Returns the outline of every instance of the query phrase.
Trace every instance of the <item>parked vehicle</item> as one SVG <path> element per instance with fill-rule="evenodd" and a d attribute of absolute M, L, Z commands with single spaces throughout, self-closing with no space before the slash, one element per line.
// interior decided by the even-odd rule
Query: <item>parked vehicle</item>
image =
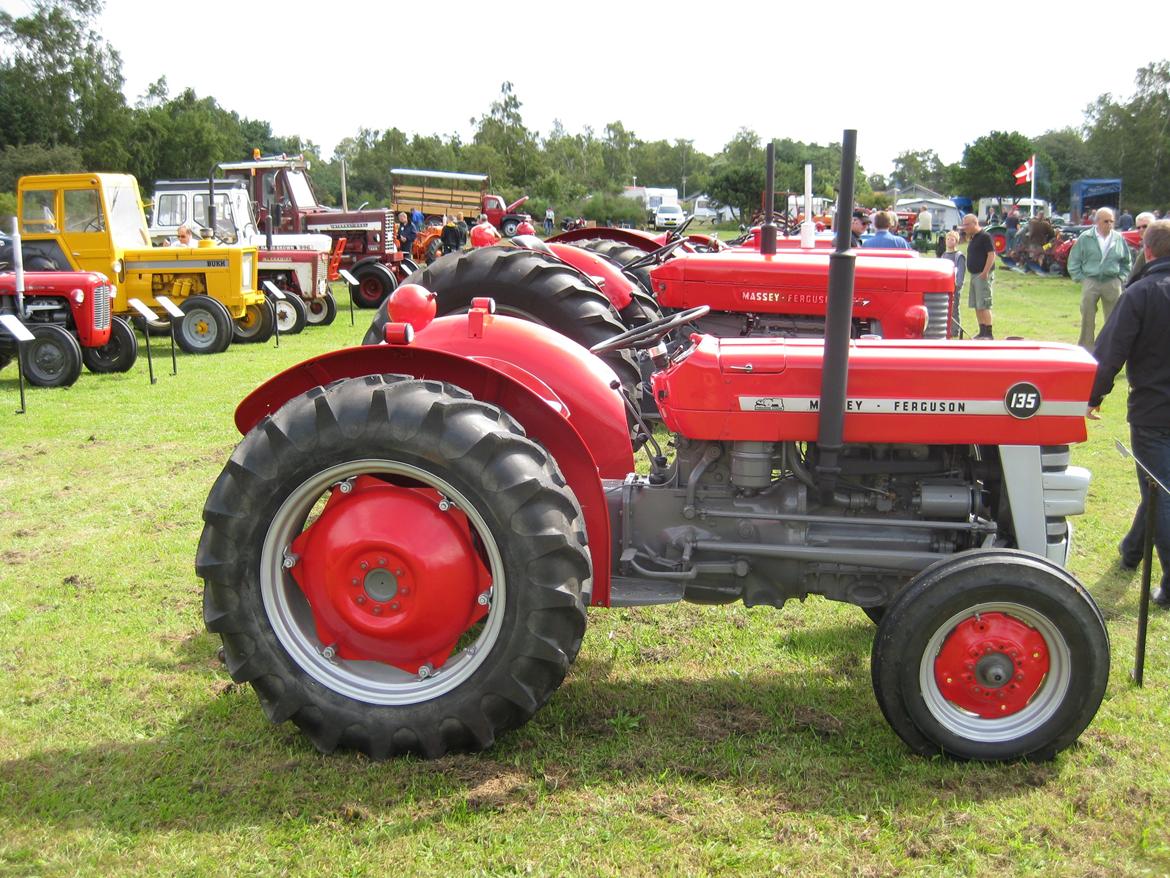
<path fill-rule="evenodd" d="M 655 229 L 670 229 L 677 228 L 682 225 L 686 218 L 686 214 L 679 205 L 661 205 L 655 210 L 654 219 L 654 225 Z"/>
<path fill-rule="evenodd" d="M 528 199 L 528 195 L 508 204 L 502 196 L 489 193 L 489 176 L 481 174 L 396 168 L 391 171 L 392 202 L 395 213 L 404 212 L 409 216 L 415 210 L 421 211 L 428 223 L 441 223 L 444 217 L 461 217 L 471 226 L 481 212 L 507 238 L 514 236 L 520 223 L 532 221 L 532 216 L 518 210 Z M 469 185 L 478 185 L 476 189 L 461 188 Z"/>
<path fill-rule="evenodd" d="M 268 217 L 272 217 L 272 232 L 285 234 L 314 233 L 329 235 L 335 245 L 344 240 L 339 266 L 350 271 L 359 284 L 352 294 L 358 307 L 375 308 L 388 296 L 402 279 L 418 267 L 397 249 L 393 213 L 383 208 L 345 211 L 320 204 L 308 173 L 311 163 L 299 155 L 260 156 L 257 152 L 251 161 L 221 163 L 218 167 L 228 179 L 242 179 L 248 187 L 261 230 L 266 230 Z"/>
<path fill-rule="evenodd" d="M 137 340 L 129 323 L 110 314 L 114 291 L 107 277 L 97 272 L 79 271 L 30 271 L 19 277 L 15 271 L 13 239 L 0 233 L 0 314 L 15 315 L 35 338 L 25 346 L 21 365 L 30 383 L 42 387 L 60 387 L 72 385 L 79 377 L 83 364 L 93 373 L 126 372 L 134 366 L 137 354 Z M 0 325 L 0 369 L 17 356 L 18 344 L 9 332 Z"/>
<path fill-rule="evenodd" d="M 128 300 L 136 298 L 165 318 L 155 296 L 168 295 L 185 314 L 176 331 L 177 343 L 188 353 L 215 353 L 226 349 L 234 339 L 259 342 L 271 337 L 276 319 L 263 293 L 258 290 L 256 247 L 218 246 L 211 239 L 200 242 L 198 247 L 153 247 L 141 204 L 137 182 L 131 175 L 87 173 L 25 176 L 17 182 L 18 209 L 26 270 L 75 270 L 105 273 L 115 285 L 114 314 L 127 316 L 133 313 Z"/>

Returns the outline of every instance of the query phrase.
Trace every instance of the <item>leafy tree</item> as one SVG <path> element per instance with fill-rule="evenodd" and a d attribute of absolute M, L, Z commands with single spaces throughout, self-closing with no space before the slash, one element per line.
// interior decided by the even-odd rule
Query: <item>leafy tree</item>
<path fill-rule="evenodd" d="M 492 103 L 488 113 L 473 122 L 477 127 L 473 140 L 473 146 L 482 148 L 484 156 L 499 157 L 499 166 L 489 171 L 499 186 L 525 188 L 537 179 L 543 169 L 542 157 L 536 136 L 525 127 L 520 111 L 522 104 L 514 92 L 512 83 L 507 81 L 502 84 L 499 99 Z"/>
<path fill-rule="evenodd" d="M 742 128 L 713 160 L 708 183 L 708 193 L 717 203 L 731 207 L 742 217 L 749 217 L 759 207 L 761 194 L 765 186 L 765 171 L 764 154 L 758 134 L 750 129 Z"/>
<path fill-rule="evenodd" d="M 907 151 L 900 154 L 894 159 L 894 170 L 890 177 L 889 184 L 903 190 L 916 183 L 940 193 L 945 193 L 951 186 L 949 167 L 942 162 L 934 151 L 929 150 Z"/>
<path fill-rule="evenodd" d="M 14 191 L 19 178 L 26 175 L 44 173 L 67 173 L 86 171 L 84 160 L 80 151 L 71 146 L 47 147 L 41 144 L 26 144 L 18 146 L 8 145 L 0 153 L 0 192 Z"/>
<path fill-rule="evenodd" d="M 1020 132 L 993 131 L 966 146 L 956 180 L 959 189 L 974 198 L 992 196 L 1015 200 L 1022 196 L 1021 190 L 1017 189 L 1013 172 L 1034 153 L 1032 142 Z"/>
<path fill-rule="evenodd" d="M 1072 127 L 1049 131 L 1034 139 L 1034 145 L 1037 158 L 1037 190 L 1053 204 L 1056 209 L 1064 210 L 1069 208 L 1071 182 L 1078 179 L 1098 176 L 1096 165 L 1082 133 Z"/>
<path fill-rule="evenodd" d="M 121 58 L 91 27 L 102 7 L 100 0 L 33 0 L 29 13 L 21 18 L 0 10 L 0 41 L 6 48 L 0 68 L 0 146 L 42 143 L 50 147 L 71 146 L 80 149 L 89 168 L 115 170 L 125 159 L 124 127 L 127 110 L 122 92 Z"/>

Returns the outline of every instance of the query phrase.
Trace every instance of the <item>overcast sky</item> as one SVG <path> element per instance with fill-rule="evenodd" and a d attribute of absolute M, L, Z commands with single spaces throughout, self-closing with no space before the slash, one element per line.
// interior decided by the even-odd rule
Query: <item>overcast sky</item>
<path fill-rule="evenodd" d="M 465 2 L 456 0 L 331 3 L 143 2 L 107 0 L 99 29 L 122 55 L 127 97 L 131 104 L 161 75 L 173 94 L 188 86 L 246 117 L 268 120 L 277 135 L 298 134 L 318 144 L 328 158 L 338 141 L 363 127 L 470 137 L 472 119 L 485 113 L 505 80 L 513 82 L 526 126 L 546 135 L 556 118 L 572 133 L 618 120 L 643 140 L 690 138 L 701 151 L 714 154 L 743 126 L 769 137 L 828 143 L 840 139 L 843 128 L 857 128 L 860 159 L 867 173 L 889 173 L 894 156 L 907 149 L 934 149 L 945 162 L 959 161 L 965 144 L 991 130 L 1016 130 L 1029 135 L 1082 122 L 1084 108 L 1103 92 L 1130 96 L 1137 67 L 1170 56 L 1166 35 L 1170 14 L 1149 3 L 1145 27 L 1140 7 L 1057 4 L 1029 26 L 1030 4 L 925 2 L 698 3 L 686 2 Z M 0 6 L 19 16 L 28 10 L 28 0 L 0 0 Z"/>

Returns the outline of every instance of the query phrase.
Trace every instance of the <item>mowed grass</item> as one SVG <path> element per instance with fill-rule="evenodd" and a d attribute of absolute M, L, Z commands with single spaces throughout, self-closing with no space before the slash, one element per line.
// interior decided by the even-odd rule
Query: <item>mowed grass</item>
<path fill-rule="evenodd" d="M 977 765 L 912 756 L 885 724 L 870 692 L 869 654 L 874 628 L 859 610 L 814 598 L 782 609 L 682 606 L 592 611 L 581 654 L 564 685 L 533 721 L 484 754 L 376 763 L 351 753 L 319 756 L 292 725 L 270 726 L 250 689 L 234 685 L 216 658 L 217 639 L 204 632 L 194 559 L 204 498 L 238 438 L 231 421 L 234 404 L 265 377 L 308 356 L 361 341 L 369 311 L 351 328 L 344 309 L 335 324 L 261 346 L 237 345 L 218 357 L 180 356 L 177 378 L 160 356 L 158 385 L 147 384 L 145 355 L 127 376 L 84 376 L 72 389 L 29 391 L 29 413 L 17 416 L 16 370 L 0 372 L 0 875 L 689 875 L 777 873 L 799 875 L 1138 875 L 1170 872 L 1167 808 L 1170 803 L 1170 616 L 1153 609 L 1145 689 L 1130 685 L 1139 576 L 1118 570 L 1115 548 L 1136 503 L 1136 479 L 1112 442 L 1126 437 L 1124 384 L 1119 384 L 1074 460 L 1094 471 L 1089 513 L 1077 520 L 1072 570 L 1092 591 L 1108 620 L 1115 662 L 1105 703 L 1079 743 L 1049 764 Z M 1027 278 L 1000 271 L 996 291 L 996 333 L 1069 341 L 1076 338 L 1079 290 L 1071 281 Z"/>

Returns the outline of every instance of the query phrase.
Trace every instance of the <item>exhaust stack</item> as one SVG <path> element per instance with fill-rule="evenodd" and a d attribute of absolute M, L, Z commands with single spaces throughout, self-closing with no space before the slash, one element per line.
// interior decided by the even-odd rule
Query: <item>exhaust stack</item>
<path fill-rule="evenodd" d="M 855 256 L 851 251 L 850 224 L 846 219 L 851 215 L 854 193 L 854 173 L 856 161 L 856 129 L 844 130 L 839 195 L 834 221 L 835 245 L 830 257 L 827 310 L 818 432 L 818 459 L 816 471 L 821 503 L 832 504 L 840 469 L 839 456 L 842 449 L 855 269 Z"/>
<path fill-rule="evenodd" d="M 761 228 L 760 241 L 760 253 L 766 255 L 774 255 L 777 250 L 777 231 L 774 221 L 773 213 L 775 192 L 775 149 L 774 142 L 770 141 L 766 148 L 766 180 L 764 224 Z"/>

